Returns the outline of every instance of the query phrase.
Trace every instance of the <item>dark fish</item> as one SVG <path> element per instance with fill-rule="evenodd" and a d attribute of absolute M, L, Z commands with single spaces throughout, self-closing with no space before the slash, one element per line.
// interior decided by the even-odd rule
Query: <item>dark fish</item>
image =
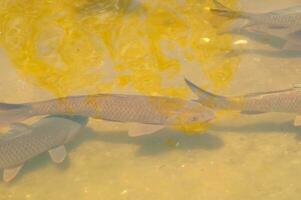
<path fill-rule="evenodd" d="M 75 116 L 50 116 L 44 118 L 30 126 L 23 124 L 13 124 L 11 130 L 6 134 L 0 137 L 0 168 L 4 169 L 3 175 L 3 179 L 6 183 L 11 180 L 16 176 L 23 166 L 25 162 L 42 153 L 48 151 L 53 161 L 60 164 L 65 158 L 67 154 L 64 144 L 70 141 L 88 121 L 87 117 Z"/>

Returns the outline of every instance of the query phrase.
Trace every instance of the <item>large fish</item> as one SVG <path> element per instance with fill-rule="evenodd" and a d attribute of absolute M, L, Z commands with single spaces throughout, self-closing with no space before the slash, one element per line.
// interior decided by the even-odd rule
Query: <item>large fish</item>
<path fill-rule="evenodd" d="M 209 92 L 205 90 L 200 88 L 193 83 L 186 79 L 187 84 L 195 94 L 199 97 L 198 101 L 202 104 L 211 108 L 220 109 L 238 110 L 243 114 L 258 114 L 270 112 L 294 113 L 298 114 L 295 119 L 294 126 L 301 126 L 301 88 L 299 84 L 294 87 L 289 89 L 283 90 L 274 91 L 258 93 L 254 93 L 246 95 L 240 96 L 230 97 L 220 96 Z"/>
<path fill-rule="evenodd" d="M 66 157 L 66 152 L 64 144 L 70 141 L 88 121 L 87 117 L 75 116 L 50 116 L 44 118 L 30 126 L 23 124 L 14 124 L 8 133 L 0 137 L 0 168 L 4 169 L 3 178 L 5 182 L 11 181 L 18 173 L 23 166 L 25 162 L 42 153 L 48 151 L 53 161 L 60 164 Z"/>
<path fill-rule="evenodd" d="M 78 115 L 100 119 L 117 122 L 128 122 L 132 124 L 129 130 L 129 135 L 134 136 L 150 134 L 159 130 L 167 126 L 171 127 L 174 125 L 185 125 L 191 123 L 205 122 L 214 118 L 214 113 L 211 109 L 207 108 L 192 100 L 192 101 L 176 98 L 157 96 L 124 95 L 112 94 L 98 94 L 100 95 L 82 96 L 74 96 L 46 101 L 16 105 L 17 104 L 0 104 L 0 126 L 6 125 L 24 120 L 31 117 L 41 115 L 55 115 L 59 114 L 70 115 Z"/>

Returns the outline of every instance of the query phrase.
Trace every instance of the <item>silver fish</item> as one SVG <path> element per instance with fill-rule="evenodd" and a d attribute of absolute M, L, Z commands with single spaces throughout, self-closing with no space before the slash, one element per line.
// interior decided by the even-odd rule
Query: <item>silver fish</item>
<path fill-rule="evenodd" d="M 243 33 L 245 30 L 249 33 L 255 33 L 259 34 L 263 37 L 272 38 L 272 37 L 281 39 L 286 41 L 281 47 L 282 50 L 297 51 L 301 51 L 301 6 L 297 6 L 288 8 L 265 13 L 253 13 L 238 11 L 234 11 L 226 7 L 217 1 L 213 0 L 216 6 L 216 8 L 209 9 L 214 13 L 231 18 L 242 18 L 247 20 L 246 24 L 240 27 L 236 27 L 237 25 L 232 26 L 221 33 L 238 33 Z"/>
<path fill-rule="evenodd" d="M 11 130 L 6 134 L 0 137 L 0 168 L 4 169 L 3 176 L 3 180 L 7 182 L 11 181 L 16 176 L 23 166 L 25 162 L 42 153 L 48 151 L 53 161 L 60 164 L 66 157 L 66 151 L 64 144 L 70 141 L 75 135 L 79 133 L 79 129 L 86 125 L 88 120 L 86 117 L 76 116 L 50 116 L 44 118 L 30 126 L 18 123 L 17 124 L 13 124 Z"/>
<path fill-rule="evenodd" d="M 243 114 L 258 114 L 270 112 L 295 113 L 299 115 L 295 118 L 294 125 L 299 127 L 301 124 L 301 106 L 301 85 L 296 85 L 295 87 L 288 89 L 275 91 L 256 93 L 249 94 L 241 96 L 230 97 L 220 96 L 209 92 L 196 86 L 195 84 L 186 79 L 187 84 L 195 94 L 199 97 L 198 101 L 202 104 L 211 108 L 220 109 L 239 110 Z"/>
<path fill-rule="evenodd" d="M 100 95 L 80 96 L 74 96 L 32 103 L 21 104 L 17 105 L 4 103 L 0 104 L 0 111 L 2 107 L 2 112 L 0 112 L 0 125 L 5 125 L 21 121 L 34 116 L 43 115 L 55 115 L 59 114 L 70 115 L 78 115 L 117 122 L 131 123 L 131 126 L 129 130 L 129 135 L 132 136 L 144 135 L 153 133 L 165 127 L 171 127 L 174 125 L 179 125 L 193 123 L 199 123 L 208 121 L 214 118 L 214 113 L 211 109 L 207 108 L 192 100 L 191 101 L 177 98 L 158 96 L 124 95 L 112 94 L 98 94 Z"/>
<path fill-rule="evenodd" d="M 213 0 L 216 6 L 216 8 L 211 8 L 210 10 L 215 13 L 219 15 L 225 16 L 231 18 L 243 18 L 249 20 L 249 22 L 246 26 L 262 25 L 266 25 L 268 27 L 277 29 L 286 28 L 292 26 L 296 26 L 300 27 L 301 23 L 301 6 L 297 6 L 284 9 L 276 10 L 271 12 L 263 13 L 254 13 L 238 11 L 235 11 L 228 8 L 216 0 Z"/>

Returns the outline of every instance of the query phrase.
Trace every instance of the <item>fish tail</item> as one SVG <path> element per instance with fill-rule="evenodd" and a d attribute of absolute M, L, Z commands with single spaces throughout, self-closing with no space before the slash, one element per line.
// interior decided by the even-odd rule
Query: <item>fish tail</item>
<path fill-rule="evenodd" d="M 32 109 L 30 105 L 16 104 L 12 104 L 0 103 L 0 127 L 3 126 L 5 126 L 14 123 L 19 122 L 28 118 L 32 116 L 33 114 Z"/>
<path fill-rule="evenodd" d="M 250 18 L 250 16 L 251 14 L 249 13 L 238 11 L 231 10 L 231 9 L 225 6 L 216 0 L 213 0 L 214 4 L 215 4 L 216 8 L 211 8 L 210 11 L 218 15 L 223 16 L 230 18 Z"/>
<path fill-rule="evenodd" d="M 186 79 L 185 80 L 185 81 L 188 86 L 192 91 L 194 93 L 198 96 L 198 99 L 196 101 L 208 107 L 216 109 L 223 109 L 236 110 L 240 110 L 242 107 L 242 98 L 238 97 L 226 97 L 217 95 L 209 92 L 205 90 L 200 88 L 190 81 Z"/>

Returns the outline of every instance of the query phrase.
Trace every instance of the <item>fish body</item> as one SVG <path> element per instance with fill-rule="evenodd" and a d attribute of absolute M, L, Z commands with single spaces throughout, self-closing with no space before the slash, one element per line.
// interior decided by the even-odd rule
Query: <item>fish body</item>
<path fill-rule="evenodd" d="M 242 18 L 247 20 L 247 23 L 243 25 L 232 25 L 225 30 L 221 31 L 221 33 L 235 33 L 242 34 L 243 32 L 248 33 L 255 33 L 259 35 L 264 38 L 276 39 L 283 44 L 279 47 L 281 50 L 292 51 L 301 51 L 301 6 L 297 6 L 265 13 L 252 13 L 232 10 L 226 7 L 222 4 L 215 0 L 214 1 L 216 8 L 210 9 L 213 13 L 230 18 Z"/>
<path fill-rule="evenodd" d="M 98 94 L 100 95 L 80 96 L 76 96 L 68 97 L 46 101 L 24 104 L 20 105 L 2 104 L 2 109 L 7 110 L 0 114 L 0 124 L 5 125 L 20 121 L 34 116 L 43 115 L 78 115 L 116 122 L 125 122 L 159 126 L 168 126 L 185 124 L 195 122 L 204 122 L 213 119 L 215 113 L 210 109 L 205 107 L 194 101 L 185 100 L 176 98 L 157 96 L 125 95 L 113 94 Z"/>
<path fill-rule="evenodd" d="M 271 12 L 263 13 L 253 13 L 237 11 L 232 10 L 226 7 L 222 4 L 215 0 L 213 1 L 216 6 L 216 8 L 209 9 L 214 13 L 231 18 L 244 18 L 249 20 L 249 24 L 246 25 L 248 26 L 261 25 L 265 25 L 271 28 L 276 28 L 274 29 L 280 28 L 286 28 L 292 26 L 300 26 L 301 24 L 301 6 L 297 6 L 284 9 L 276 10 Z"/>
<path fill-rule="evenodd" d="M 273 112 L 292 113 L 301 114 L 301 87 L 297 86 L 293 88 L 282 90 L 268 92 L 254 93 L 241 96 L 230 97 L 220 96 L 209 92 L 203 89 L 198 87 L 190 81 L 186 80 L 186 82 L 193 92 L 199 96 L 198 102 L 202 104 L 211 108 L 220 109 L 239 110 L 243 114 L 260 114 L 262 113 Z M 301 125 L 301 121 L 299 115 L 295 120 L 295 125 Z"/>
<path fill-rule="evenodd" d="M 44 152 L 49 151 L 51 158 L 58 163 L 62 162 L 66 156 L 66 152 L 64 146 L 64 144 L 70 141 L 79 131 L 82 127 L 86 125 L 87 121 L 87 117 L 75 116 L 70 117 L 66 116 L 50 116 L 44 118 L 30 126 L 23 124 L 14 124 L 8 133 L 0 137 L 0 168 L 5 170 L 3 178 L 5 182 L 12 180 L 17 174 L 25 162 Z"/>

